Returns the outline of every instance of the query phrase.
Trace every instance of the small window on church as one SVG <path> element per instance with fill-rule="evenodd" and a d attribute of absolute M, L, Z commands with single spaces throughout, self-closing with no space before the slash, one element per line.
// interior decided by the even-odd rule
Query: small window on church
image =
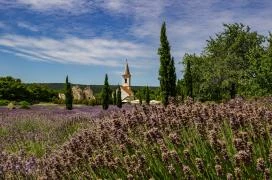
<path fill-rule="evenodd" d="M 125 79 L 125 83 L 127 83 L 127 79 Z"/>

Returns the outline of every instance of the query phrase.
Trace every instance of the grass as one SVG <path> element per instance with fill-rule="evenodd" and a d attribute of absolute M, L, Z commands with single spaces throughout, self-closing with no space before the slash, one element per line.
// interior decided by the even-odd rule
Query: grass
<path fill-rule="evenodd" d="M 8 129 L 4 127 L 0 127 L 0 137 L 5 137 L 9 134 Z"/>
<path fill-rule="evenodd" d="M 22 151 L 22 150 L 29 156 L 34 156 L 40 158 L 45 154 L 46 150 L 46 144 L 45 146 L 44 142 L 31 141 L 27 140 L 28 141 L 24 141 L 11 144 L 6 147 L 6 151 L 9 152 L 14 153 L 18 153 Z"/>
<path fill-rule="evenodd" d="M 5 150 L 12 153 L 18 153 L 23 150 L 28 156 L 34 156 L 40 158 L 45 154 L 47 150 L 51 151 L 58 148 L 60 146 L 74 134 L 78 131 L 83 127 L 81 123 L 73 122 L 73 121 L 60 125 L 56 127 L 52 121 L 52 123 L 41 121 L 27 119 L 25 120 L 20 120 L 15 122 L 8 128 L 3 128 L 5 127 L 0 128 L 0 137 L 12 137 L 17 138 L 12 142 L 6 143 Z"/>

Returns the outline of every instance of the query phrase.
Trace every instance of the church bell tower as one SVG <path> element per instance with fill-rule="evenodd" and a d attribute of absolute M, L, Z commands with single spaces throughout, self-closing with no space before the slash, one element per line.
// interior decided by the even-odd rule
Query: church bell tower
<path fill-rule="evenodd" d="M 126 64 L 124 74 L 122 76 L 124 80 L 124 82 L 122 86 L 127 88 L 130 89 L 131 87 L 131 75 L 129 69 L 128 63 L 126 59 Z"/>

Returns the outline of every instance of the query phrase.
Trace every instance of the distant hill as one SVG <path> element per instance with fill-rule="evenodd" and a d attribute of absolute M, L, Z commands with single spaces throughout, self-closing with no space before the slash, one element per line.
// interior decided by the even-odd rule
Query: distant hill
<path fill-rule="evenodd" d="M 58 91 L 62 91 L 64 89 L 65 85 L 64 83 L 38 83 L 38 84 L 46 86 L 51 89 L 57 90 Z M 90 85 L 92 90 L 93 90 L 94 94 L 96 94 L 102 91 L 103 85 Z M 138 89 L 146 87 L 144 86 L 132 86 L 132 89 L 137 91 Z M 72 86 L 78 85 L 79 87 L 83 88 L 87 86 L 90 86 L 88 85 L 76 84 L 72 84 Z M 110 85 L 111 89 L 115 89 L 119 86 L 115 85 Z M 152 90 L 154 90 L 158 88 L 153 86 L 154 87 L 148 87 Z"/>

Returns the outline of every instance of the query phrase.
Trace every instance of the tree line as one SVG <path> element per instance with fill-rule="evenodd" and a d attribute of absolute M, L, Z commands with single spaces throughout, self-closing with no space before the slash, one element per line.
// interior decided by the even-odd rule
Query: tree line
<path fill-rule="evenodd" d="M 219 101 L 236 97 L 237 95 L 248 98 L 252 97 L 267 96 L 272 95 L 272 34 L 265 36 L 251 30 L 251 28 L 242 24 L 224 24 L 222 32 L 216 34 L 215 37 L 210 37 L 205 47 L 200 55 L 186 53 L 181 61 L 184 68 L 182 77 L 176 82 L 176 76 L 174 72 L 174 67 L 170 51 L 170 46 L 166 34 L 166 27 L 164 22 L 161 29 L 161 44 L 158 50 L 160 57 L 160 65 L 159 76 L 161 93 L 161 97 L 163 104 L 167 105 L 169 97 L 174 97 L 179 96 L 183 98 L 189 96 L 196 100 L 205 101 Z"/>
<path fill-rule="evenodd" d="M 12 77 L 8 76 L 6 77 L 0 77 L 0 100 L 5 100 L 5 102 L 12 101 L 27 101 L 31 103 L 46 102 L 52 101 L 52 99 L 57 97 L 58 94 L 57 91 L 52 90 L 45 86 L 38 84 L 26 84 L 22 83 L 20 79 L 16 79 Z"/>

